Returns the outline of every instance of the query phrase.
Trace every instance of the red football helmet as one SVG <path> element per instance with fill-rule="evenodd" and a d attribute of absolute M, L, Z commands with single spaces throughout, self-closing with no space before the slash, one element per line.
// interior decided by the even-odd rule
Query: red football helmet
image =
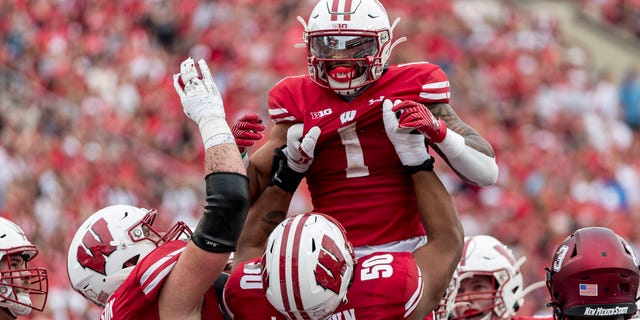
<path fill-rule="evenodd" d="M 568 317 L 583 317 L 616 316 L 621 315 L 628 319 L 637 311 L 636 302 L 639 280 L 639 270 L 636 258 L 631 248 L 626 241 L 609 229 L 602 227 L 590 227 L 577 230 L 565 240 L 557 249 L 554 255 L 551 268 L 547 270 L 547 277 L 546 282 L 550 293 L 551 299 L 549 306 L 553 307 L 555 319 L 564 319 Z"/>

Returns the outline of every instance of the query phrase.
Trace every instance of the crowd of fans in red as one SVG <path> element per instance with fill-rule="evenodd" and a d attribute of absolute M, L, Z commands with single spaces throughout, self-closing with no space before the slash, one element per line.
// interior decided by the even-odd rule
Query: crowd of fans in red
<path fill-rule="evenodd" d="M 582 10 L 587 14 L 606 24 L 614 26 L 640 39 L 640 0 L 580 0 L 578 2 Z"/>
<path fill-rule="evenodd" d="M 282 76 L 306 73 L 306 52 L 293 46 L 301 41 L 302 27 L 294 18 L 299 14 L 306 20 L 314 1 L 285 0 L 151 1 L 18 0 L 0 2 L 0 214 L 18 222 L 42 251 L 36 261 L 49 269 L 51 289 L 46 313 L 33 315 L 32 319 L 96 319 L 96 310 L 70 289 L 65 269 L 66 254 L 72 235 L 85 217 L 107 204 L 124 203 L 160 210 L 161 226 L 179 219 L 194 225 L 203 206 L 202 145 L 196 129 L 184 115 L 170 80 L 184 57 L 206 58 L 224 97 L 230 123 L 248 111 L 258 112 L 267 124 L 266 93 Z M 575 228 L 592 225 L 608 226 L 636 245 L 640 245 L 640 233 L 634 230 L 640 219 L 640 110 L 640 79 L 632 72 L 624 79 L 615 78 L 605 70 L 593 70 L 587 50 L 566 42 L 553 17 L 521 12 L 498 1 L 386 0 L 390 18 L 403 17 L 395 36 L 408 36 L 408 42 L 399 46 L 392 56 L 391 63 L 425 60 L 439 65 L 448 73 L 452 87 L 451 106 L 494 146 L 501 172 L 497 185 L 480 189 L 466 185 L 437 159 L 437 170 L 454 196 L 468 234 L 489 233 L 512 247 L 518 256 L 527 256 L 525 283 L 541 280 L 555 245 Z M 538 289 L 527 301 L 523 315 L 543 311 L 547 293 Z M 310 207 L 303 191 L 291 212 L 303 211 Z"/>

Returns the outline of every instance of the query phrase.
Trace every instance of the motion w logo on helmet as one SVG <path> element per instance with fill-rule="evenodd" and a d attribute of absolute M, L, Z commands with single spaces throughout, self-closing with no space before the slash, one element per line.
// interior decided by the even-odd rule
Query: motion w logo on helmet
<path fill-rule="evenodd" d="M 116 246 L 109 244 L 114 240 L 107 226 L 107 222 L 102 218 L 100 220 L 96 221 L 83 237 L 82 244 L 77 247 L 77 253 L 78 261 L 83 268 L 88 268 L 102 274 L 106 275 L 105 269 L 106 265 L 105 256 L 109 256 L 116 250 Z"/>
<path fill-rule="evenodd" d="M 338 294 L 340 291 L 340 287 L 342 282 L 342 278 L 346 269 L 346 261 L 344 256 L 334 240 L 329 237 L 324 236 L 322 240 L 321 249 L 318 258 L 318 265 L 316 266 L 315 273 L 317 284 L 326 289 L 328 289 Z"/>

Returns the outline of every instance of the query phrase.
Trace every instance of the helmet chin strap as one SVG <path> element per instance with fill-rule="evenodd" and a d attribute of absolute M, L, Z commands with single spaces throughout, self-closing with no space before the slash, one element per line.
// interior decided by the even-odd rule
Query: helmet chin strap
<path fill-rule="evenodd" d="M 15 295 L 16 299 L 19 303 L 12 301 L 7 300 L 6 298 L 2 301 L 0 301 L 0 307 L 5 308 L 10 312 L 13 317 L 24 316 L 30 314 L 32 310 L 31 306 L 32 302 L 28 293 L 24 292 L 20 292 Z M 3 297 L 7 297 L 13 295 L 13 291 L 12 287 L 3 284 L 0 288 L 0 293 Z"/>
<path fill-rule="evenodd" d="M 16 303 L 12 301 L 12 305 L 8 308 L 12 315 L 16 316 L 25 316 L 31 313 L 32 309 L 31 305 L 32 303 L 29 293 L 17 293 L 17 299 L 21 304 Z"/>

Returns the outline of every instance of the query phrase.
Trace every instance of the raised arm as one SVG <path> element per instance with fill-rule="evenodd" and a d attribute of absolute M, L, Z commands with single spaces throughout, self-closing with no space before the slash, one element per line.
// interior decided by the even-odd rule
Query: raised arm
<path fill-rule="evenodd" d="M 422 299 L 411 319 L 423 319 L 435 308 L 442 297 L 458 264 L 462 251 L 464 239 L 464 232 L 456 208 L 450 195 L 434 172 L 422 170 L 412 174 L 418 205 L 419 214 L 428 237 L 427 244 L 415 250 L 413 254 L 422 274 L 424 283 Z"/>
<path fill-rule="evenodd" d="M 421 272 L 424 283 L 422 297 L 410 319 L 424 319 L 437 305 L 444 293 L 456 268 L 461 255 L 464 238 L 464 232 L 452 199 L 447 190 L 433 171 L 433 158 L 428 154 L 425 144 L 425 137 L 421 134 L 411 134 L 412 128 L 401 128 L 393 107 L 403 104 L 399 101 L 384 100 L 383 105 L 383 118 L 386 132 L 407 172 L 412 178 L 416 195 L 418 212 L 428 237 L 428 243 L 412 252 L 416 262 Z"/>
<path fill-rule="evenodd" d="M 198 76 L 194 61 L 190 58 L 182 62 L 180 75 L 174 75 L 174 86 L 180 97 L 186 115 L 198 125 L 205 147 L 205 163 L 206 203 L 203 214 L 190 242 L 186 246 L 161 291 L 159 301 L 160 319 L 201 319 L 203 297 L 225 266 L 229 256 L 235 249 L 236 243 L 245 219 L 249 204 L 248 180 L 242 160 L 230 129 L 226 122 L 222 98 L 214 83 L 207 65 L 202 59 L 198 63 L 202 76 L 202 81 Z M 185 84 L 184 90 L 179 82 L 180 76 Z"/>
<path fill-rule="evenodd" d="M 393 111 L 403 111 L 399 121 L 401 128 L 414 128 L 421 132 L 427 137 L 427 141 L 445 160 L 458 176 L 464 180 L 475 185 L 482 186 L 492 185 L 497 181 L 498 169 L 494 152 L 491 146 L 477 131 L 460 119 L 450 105 L 444 103 L 438 104 L 425 105 L 412 101 L 403 101 L 402 103 L 394 107 Z"/>

